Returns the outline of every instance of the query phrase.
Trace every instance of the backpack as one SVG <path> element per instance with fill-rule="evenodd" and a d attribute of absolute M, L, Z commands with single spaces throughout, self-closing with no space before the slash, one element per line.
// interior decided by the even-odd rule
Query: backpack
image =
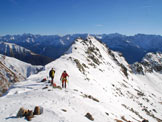
<path fill-rule="evenodd" d="M 54 77 L 55 71 L 53 70 L 51 70 L 49 75 L 51 76 L 49 77 Z"/>

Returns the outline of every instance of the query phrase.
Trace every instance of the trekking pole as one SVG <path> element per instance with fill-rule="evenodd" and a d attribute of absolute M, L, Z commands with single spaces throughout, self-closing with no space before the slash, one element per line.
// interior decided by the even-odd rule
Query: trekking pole
<path fill-rule="evenodd" d="M 62 78 L 60 78 L 60 83 L 61 85 L 60 86 L 62 87 Z"/>
<path fill-rule="evenodd" d="M 51 79 L 49 76 L 48 79 L 48 83 L 52 82 L 50 81 Z"/>
<path fill-rule="evenodd" d="M 67 79 L 68 85 L 69 88 L 69 76 Z"/>
<path fill-rule="evenodd" d="M 49 79 L 48 75 L 47 78 L 47 84 L 49 80 Z"/>

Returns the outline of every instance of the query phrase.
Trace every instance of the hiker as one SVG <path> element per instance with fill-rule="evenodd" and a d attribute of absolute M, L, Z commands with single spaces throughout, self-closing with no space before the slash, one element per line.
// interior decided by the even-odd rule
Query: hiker
<path fill-rule="evenodd" d="M 65 86 L 66 89 L 67 77 L 69 77 L 69 75 L 65 72 L 67 71 L 64 71 L 61 76 L 60 80 L 62 81 L 62 88 Z"/>
<path fill-rule="evenodd" d="M 49 73 L 49 77 L 51 77 L 51 85 L 53 85 L 53 81 L 55 72 L 56 71 L 52 68 Z"/>

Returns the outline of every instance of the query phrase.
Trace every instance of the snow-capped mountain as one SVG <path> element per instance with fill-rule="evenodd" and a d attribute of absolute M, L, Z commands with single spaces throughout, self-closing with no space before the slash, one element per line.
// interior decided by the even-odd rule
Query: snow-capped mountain
<path fill-rule="evenodd" d="M 47 35 L 49 36 L 43 35 L 38 35 L 28 34 L 25 34 L 21 35 L 7 35 L 0 38 L 0 41 L 14 43 L 21 46 L 26 48 L 38 54 L 42 55 L 55 59 L 61 56 L 70 46 L 74 41 L 76 38 L 81 37 L 85 37 L 88 35 L 86 34 L 77 34 L 71 35 L 69 34 L 64 36 L 54 35 Z"/>
<path fill-rule="evenodd" d="M 129 37 L 132 43 L 137 45 L 142 48 L 151 52 L 152 51 L 153 51 L 157 50 L 162 51 L 162 36 L 158 35 L 149 35 L 141 34 L 137 34 L 137 35 Z"/>
<path fill-rule="evenodd" d="M 128 63 L 132 64 L 137 61 L 141 61 L 145 54 L 149 52 L 153 52 L 162 51 L 162 36 L 156 35 L 151 35 L 139 34 L 132 36 L 127 36 L 116 33 L 112 34 L 90 34 L 105 43 L 110 49 L 121 52 L 126 59 Z M 75 40 L 75 39 L 80 37 L 84 39 L 86 39 L 88 35 L 89 34 L 68 34 L 63 36 L 55 35 L 38 35 L 28 34 L 25 34 L 21 35 L 8 35 L 0 37 L 0 41 L 12 43 L 14 43 L 21 46 L 26 48 L 38 54 L 46 56 L 51 58 L 56 59 L 62 55 L 64 54 L 64 53 L 71 45 Z"/>
<path fill-rule="evenodd" d="M 0 68 L 1 66 L 0 71 L 0 96 L 5 92 L 6 92 L 11 85 L 12 84 L 16 82 L 22 81 L 24 80 L 32 74 L 38 73 L 38 71 L 42 70 L 43 67 L 41 66 L 33 66 L 30 64 L 28 64 L 24 62 L 18 60 L 14 58 L 8 57 L 0 54 Z"/>
<path fill-rule="evenodd" d="M 56 60 L 50 63 L 45 66 L 43 71 L 39 72 L 38 74 L 32 75 L 24 82 L 16 83 L 12 89 L 8 93 L 8 94 L 0 98 L 0 122 L 23 122 L 27 121 L 23 118 L 16 118 L 16 115 L 20 107 L 23 107 L 31 110 L 36 106 L 42 106 L 44 110 L 43 115 L 36 116 L 31 120 L 34 122 L 42 122 L 46 121 L 51 122 L 89 122 L 90 120 L 86 117 L 87 113 L 91 113 L 94 122 L 141 122 L 144 118 L 152 122 L 161 122 L 162 116 L 162 97 L 161 86 L 153 85 L 156 81 L 160 81 L 157 83 L 162 83 L 158 78 L 152 76 L 156 74 L 150 74 L 146 76 L 142 75 L 134 75 L 129 65 L 125 60 L 121 54 L 113 51 L 109 49 L 105 45 L 98 41 L 92 36 L 88 36 L 87 39 L 77 39 L 65 54 Z M 68 84 L 68 88 L 60 90 L 61 89 L 55 89 L 48 85 L 48 81 L 42 83 L 41 80 L 48 77 L 49 72 L 52 67 L 56 71 L 54 80 L 56 84 L 61 86 L 60 79 L 61 74 L 65 69 L 69 75 Z M 162 75 L 157 73 L 158 77 L 162 77 Z"/>
<path fill-rule="evenodd" d="M 127 36 L 119 34 L 109 34 L 105 35 L 101 35 L 99 39 L 103 41 L 103 42 L 107 44 L 110 49 L 121 52 L 128 62 L 128 63 L 132 64 L 137 61 L 141 61 L 144 56 L 149 52 L 153 52 L 162 51 L 162 36 L 158 35 L 153 35 L 139 34 L 132 36 Z"/>
<path fill-rule="evenodd" d="M 133 69 L 135 73 L 144 74 L 146 74 L 148 72 L 152 73 L 153 72 L 162 72 L 162 54 L 161 52 L 158 52 L 154 53 L 147 53 L 144 58 L 143 58 L 141 62 L 137 62 L 132 65 L 132 69 Z"/>
<path fill-rule="evenodd" d="M 133 39 L 129 36 L 127 36 L 119 34 L 110 34 L 106 35 L 101 35 L 100 38 L 96 37 L 101 40 L 111 49 L 115 51 L 117 51 L 121 52 L 126 59 L 128 63 L 132 64 L 133 63 L 136 61 L 140 61 L 147 51 L 144 49 L 139 45 L 135 43 L 132 43 Z M 145 41 L 147 41 L 146 39 Z"/>
<path fill-rule="evenodd" d="M 43 56 L 42 56 L 32 52 L 33 51 L 31 51 L 13 43 L 4 42 L 0 42 L 0 54 L 6 55 L 7 56 L 14 57 L 20 60 L 24 61 L 28 63 L 30 63 L 34 65 L 44 65 L 52 61 L 53 60 L 47 57 Z"/>

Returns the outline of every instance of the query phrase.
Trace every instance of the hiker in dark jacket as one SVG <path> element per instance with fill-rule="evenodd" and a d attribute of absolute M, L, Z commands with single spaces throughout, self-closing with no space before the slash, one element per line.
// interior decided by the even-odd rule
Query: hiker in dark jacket
<path fill-rule="evenodd" d="M 67 82 L 67 77 L 69 77 L 69 76 L 66 71 L 64 71 L 61 76 L 60 80 L 62 81 L 62 88 L 65 86 L 66 89 L 66 84 L 68 81 Z"/>
<path fill-rule="evenodd" d="M 51 78 L 51 85 L 53 85 L 53 81 L 55 73 L 55 70 L 52 68 L 49 73 L 49 77 Z"/>

